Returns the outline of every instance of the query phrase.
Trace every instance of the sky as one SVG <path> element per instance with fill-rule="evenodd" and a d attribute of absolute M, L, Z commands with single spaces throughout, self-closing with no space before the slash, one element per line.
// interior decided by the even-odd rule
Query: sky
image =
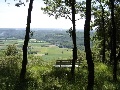
<path fill-rule="evenodd" d="M 6 0 L 0 0 L 0 28 L 25 28 L 27 23 L 27 19 L 28 7 L 29 3 L 26 3 L 25 7 L 23 4 L 21 7 L 16 7 L 15 5 L 19 0 L 16 1 L 12 0 L 7 0 L 7 2 L 4 1 Z M 43 0 L 34 0 L 33 4 L 33 8 L 31 18 L 31 28 L 57 28 L 68 29 L 72 26 L 72 22 L 68 19 L 62 18 L 60 18 L 56 20 L 54 16 L 49 17 L 47 14 L 43 14 L 43 10 L 42 12 L 41 7 L 45 7 Z M 83 19 L 78 20 L 80 21 L 76 21 L 76 28 L 78 29 L 82 29 L 84 28 L 84 24 L 85 20 Z M 81 17 L 78 15 L 77 14 L 76 19 L 78 19 Z M 24 1 L 26 0 L 21 0 Z M 9 3 L 11 4 L 8 4 Z"/>

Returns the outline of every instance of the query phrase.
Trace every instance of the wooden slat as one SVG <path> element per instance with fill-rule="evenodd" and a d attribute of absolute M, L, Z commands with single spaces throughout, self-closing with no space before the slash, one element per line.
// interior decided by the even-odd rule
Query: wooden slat
<path fill-rule="evenodd" d="M 56 65 L 72 65 L 72 60 L 57 60 L 56 63 Z M 80 65 L 80 60 L 77 60 L 75 63 L 75 65 Z"/>

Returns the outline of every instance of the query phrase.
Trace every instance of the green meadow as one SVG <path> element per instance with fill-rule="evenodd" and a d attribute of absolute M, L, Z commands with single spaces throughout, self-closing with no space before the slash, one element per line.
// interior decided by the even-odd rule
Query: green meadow
<path fill-rule="evenodd" d="M 58 46 L 54 45 L 53 45 L 50 43 L 43 41 L 39 41 L 35 39 L 30 39 L 28 47 L 28 50 L 29 54 L 33 54 L 34 56 L 38 56 L 42 58 L 44 60 L 51 60 L 62 59 L 66 60 L 67 59 L 71 59 L 72 55 L 72 50 L 67 48 L 59 48 Z M 7 38 L 9 39 L 4 39 L 0 40 L 0 48 L 1 50 L 5 50 L 8 45 L 10 45 L 15 44 L 22 54 L 22 46 L 24 42 L 24 40 L 20 39 L 11 39 Z"/>

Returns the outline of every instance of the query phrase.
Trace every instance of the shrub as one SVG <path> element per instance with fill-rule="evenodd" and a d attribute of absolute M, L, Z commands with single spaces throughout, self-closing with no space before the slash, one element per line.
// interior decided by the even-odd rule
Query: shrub
<path fill-rule="evenodd" d="M 7 50 L 6 48 L 5 55 L 8 56 L 15 56 L 18 52 L 16 45 L 12 44 L 14 45 L 8 45 Z"/>

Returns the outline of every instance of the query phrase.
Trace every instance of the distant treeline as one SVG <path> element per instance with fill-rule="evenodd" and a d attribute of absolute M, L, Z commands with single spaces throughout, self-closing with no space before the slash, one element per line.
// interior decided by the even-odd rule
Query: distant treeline
<path fill-rule="evenodd" d="M 59 46 L 61 48 L 72 48 L 73 44 L 72 43 L 72 37 L 70 37 L 69 33 L 66 33 L 65 29 L 64 31 L 58 30 L 33 30 L 35 31 L 31 30 L 33 31 L 33 36 L 30 38 L 34 38 L 38 40 L 46 41 L 55 45 Z M 19 39 L 24 39 L 25 31 L 26 30 L 16 30 L 12 29 L 8 30 L 2 29 L 4 30 L 0 30 L 0 38 L 14 38 L 12 37 Z M 84 49 L 84 32 L 77 31 L 76 35 L 77 39 L 76 37 L 77 41 L 77 47 L 82 50 Z M 94 32 L 93 33 L 92 31 L 90 35 L 93 36 Z M 92 47 L 92 42 L 91 45 Z"/>

